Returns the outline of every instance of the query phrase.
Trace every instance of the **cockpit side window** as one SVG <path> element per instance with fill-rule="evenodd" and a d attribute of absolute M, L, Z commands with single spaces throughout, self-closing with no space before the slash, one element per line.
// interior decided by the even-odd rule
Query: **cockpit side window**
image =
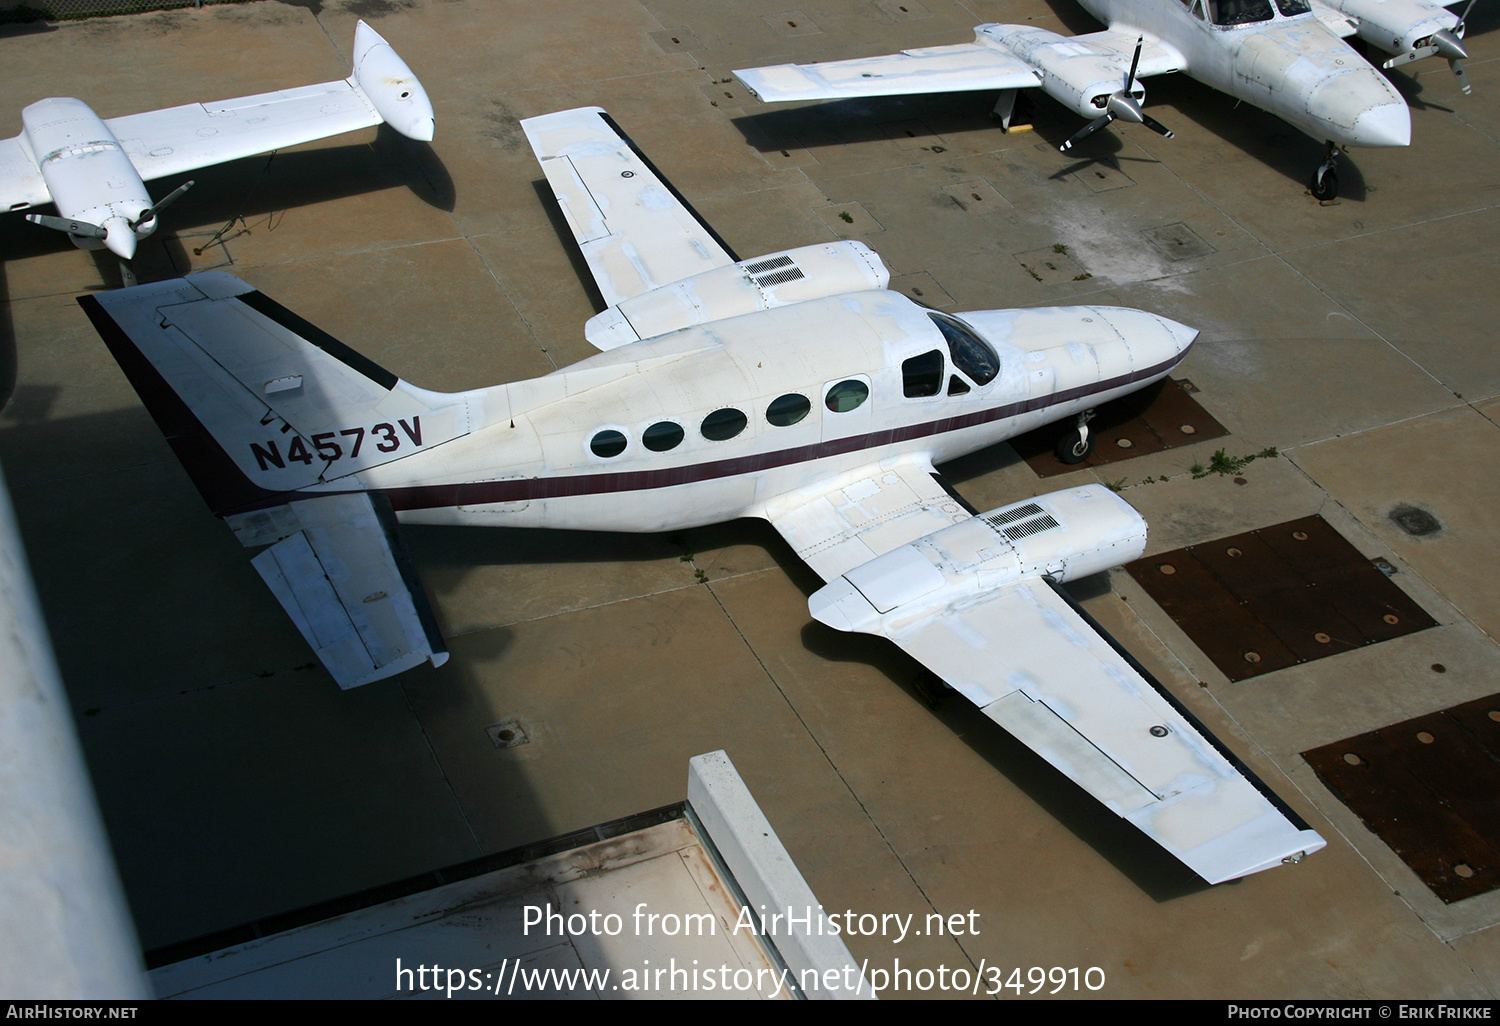
<path fill-rule="evenodd" d="M 906 398 L 917 398 L 935 396 L 941 391 L 944 375 L 944 362 L 940 350 L 931 351 L 905 360 L 902 365 L 903 379 L 903 392 Z"/>
<path fill-rule="evenodd" d="M 1276 5 L 1282 15 L 1288 17 L 1311 13 L 1311 8 L 1307 0 L 1276 0 Z"/>
<path fill-rule="evenodd" d="M 1222 26 L 1234 26 L 1272 20 L 1273 16 L 1271 0 L 1208 0 L 1210 19 L 1214 24 Z"/>
<path fill-rule="evenodd" d="M 998 355 L 972 328 L 957 319 L 950 316 L 929 312 L 929 316 L 941 331 L 947 343 L 955 366 L 977 384 L 983 386 L 993 380 L 999 372 L 1000 366 Z"/>

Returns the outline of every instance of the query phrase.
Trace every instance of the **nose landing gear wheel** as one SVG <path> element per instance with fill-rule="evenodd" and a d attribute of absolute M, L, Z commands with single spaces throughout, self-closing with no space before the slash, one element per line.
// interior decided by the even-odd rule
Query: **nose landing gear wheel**
<path fill-rule="evenodd" d="M 1311 194 L 1318 200 L 1324 202 L 1334 199 L 1338 193 L 1338 182 L 1335 169 L 1336 161 L 1344 154 L 1331 139 L 1327 144 L 1324 162 L 1316 169 L 1310 183 Z"/>
<path fill-rule="evenodd" d="M 1336 173 L 1330 168 L 1321 172 L 1321 174 L 1315 173 L 1310 184 L 1311 191 L 1314 198 L 1320 201 L 1328 201 L 1336 198 L 1338 191 L 1338 182 Z"/>
<path fill-rule="evenodd" d="M 1054 456 L 1061 464 L 1070 465 L 1081 463 L 1091 454 L 1094 441 L 1092 436 L 1075 427 L 1067 430 L 1060 436 L 1054 448 Z"/>

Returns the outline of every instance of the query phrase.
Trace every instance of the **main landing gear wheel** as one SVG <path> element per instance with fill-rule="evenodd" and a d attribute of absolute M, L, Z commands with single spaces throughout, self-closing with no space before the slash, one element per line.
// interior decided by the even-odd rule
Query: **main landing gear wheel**
<path fill-rule="evenodd" d="M 1335 199 L 1338 193 L 1338 182 L 1336 173 L 1331 167 L 1319 173 L 1315 173 L 1310 184 L 1311 191 L 1314 198 L 1320 201 L 1329 201 Z"/>
<path fill-rule="evenodd" d="M 1091 454 L 1094 442 L 1093 436 L 1084 429 L 1075 427 L 1067 430 L 1059 437 L 1054 448 L 1054 456 L 1061 464 L 1070 465 L 1081 463 Z"/>

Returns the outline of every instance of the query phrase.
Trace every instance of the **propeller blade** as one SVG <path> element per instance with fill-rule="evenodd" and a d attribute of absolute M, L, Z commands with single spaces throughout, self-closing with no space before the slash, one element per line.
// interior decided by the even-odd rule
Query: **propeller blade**
<path fill-rule="evenodd" d="M 1112 113 L 1108 113 L 1090 122 L 1086 126 L 1063 143 L 1059 148 L 1061 152 L 1066 152 L 1076 143 L 1088 137 L 1111 122 L 1116 116 Z"/>
<path fill-rule="evenodd" d="M 1476 0 L 1470 0 L 1459 20 L 1455 27 L 1451 30 L 1455 36 L 1462 37 L 1466 26 L 1467 19 Z"/>
<path fill-rule="evenodd" d="M 1452 58 L 1449 63 L 1452 70 L 1461 87 L 1462 91 L 1466 94 L 1471 94 L 1472 87 L 1468 80 L 1461 61 Z"/>
<path fill-rule="evenodd" d="M 1125 82 L 1125 92 L 1128 94 L 1133 86 L 1143 46 L 1144 37 L 1140 35 L 1134 54 L 1130 70 Z"/>
<path fill-rule="evenodd" d="M 1142 114 L 1142 123 L 1148 128 L 1169 139 L 1174 138 L 1174 133 L 1163 125 L 1148 115 Z"/>
<path fill-rule="evenodd" d="M 1398 55 L 1386 61 L 1381 65 L 1385 69 L 1390 69 L 1418 60 L 1439 54 L 1439 46 L 1431 45 L 1412 50 L 1406 53 Z"/>
<path fill-rule="evenodd" d="M 143 224 L 155 218 L 157 214 L 182 195 L 196 183 L 192 179 L 180 186 L 166 197 L 157 203 L 143 211 L 137 219 L 128 222 L 132 231 L 136 230 Z"/>
<path fill-rule="evenodd" d="M 102 239 L 107 238 L 107 231 L 101 226 L 86 222 L 41 214 L 26 214 L 25 220 L 52 229 L 65 232 L 75 236 Z"/>

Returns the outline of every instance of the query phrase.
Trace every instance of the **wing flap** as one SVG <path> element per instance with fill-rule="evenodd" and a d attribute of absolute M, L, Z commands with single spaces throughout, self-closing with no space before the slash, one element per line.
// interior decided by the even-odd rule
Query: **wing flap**
<path fill-rule="evenodd" d="M 798 556 L 828 582 L 880 555 L 930 533 L 969 518 L 971 514 L 936 481 L 931 464 L 918 458 L 905 457 L 867 466 L 813 488 L 776 497 L 762 513 L 797 552 Z"/>
<path fill-rule="evenodd" d="M 428 661 L 440 667 L 448 656 L 423 590 L 408 562 L 388 502 L 367 492 L 314 498 L 288 504 L 292 525 L 300 529 L 261 552 L 252 563 L 340 687 L 346 689 L 388 677 Z"/>
<path fill-rule="evenodd" d="M 608 306 L 672 282 L 734 263 L 738 259 L 600 108 L 581 108 L 524 120 L 520 122 L 599 288 Z"/>
<path fill-rule="evenodd" d="M 805 65 L 785 65 L 733 71 L 734 75 L 764 102 L 900 95 L 952 91 L 1028 88 L 1039 85 L 1039 77 L 1025 61 L 995 47 L 972 43 L 904 51 L 898 54 Z"/>

